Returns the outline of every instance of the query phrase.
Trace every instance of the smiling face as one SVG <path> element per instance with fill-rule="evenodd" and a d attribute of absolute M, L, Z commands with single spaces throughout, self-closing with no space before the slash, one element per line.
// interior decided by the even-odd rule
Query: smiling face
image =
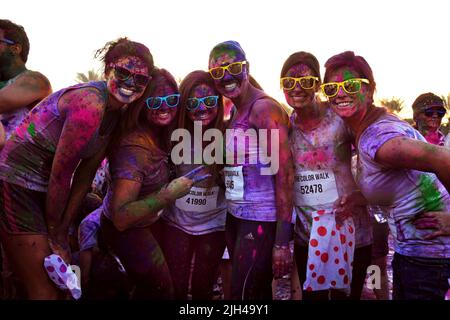
<path fill-rule="evenodd" d="M 142 75 L 148 77 L 149 75 L 149 71 L 147 66 L 142 59 L 134 56 L 123 56 L 114 63 L 116 67 L 125 69 L 133 75 L 122 81 L 112 65 L 106 76 L 107 86 L 109 92 L 112 97 L 120 103 L 124 104 L 128 104 L 140 98 L 144 91 L 145 87 L 137 85 L 135 82 L 135 75 Z"/>
<path fill-rule="evenodd" d="M 216 88 L 220 93 L 226 97 L 231 99 L 239 97 L 241 93 L 245 91 L 248 85 L 248 81 L 249 77 L 248 72 L 247 65 L 242 65 L 242 73 L 235 75 L 230 74 L 228 70 L 224 70 L 224 76 L 220 79 L 214 79 L 214 81 Z M 243 53 L 237 50 L 229 49 L 224 49 L 212 54 L 209 64 L 209 69 L 217 67 L 226 66 L 232 63 L 236 62 L 245 61 L 245 57 Z"/>
<path fill-rule="evenodd" d="M 149 123 L 157 126 L 162 127 L 170 125 L 175 118 L 177 113 L 177 107 L 169 107 L 165 101 L 163 101 L 158 109 L 150 109 L 146 108 L 147 115 L 147 119 Z M 178 94 L 178 91 L 172 86 L 166 82 L 162 82 L 156 89 L 154 92 L 153 97 L 162 97 L 174 94 Z"/>
<path fill-rule="evenodd" d="M 218 102 L 215 107 L 208 107 L 201 101 L 196 109 L 192 110 L 187 110 L 187 114 L 190 120 L 194 122 L 195 121 L 201 121 L 203 126 L 207 126 L 211 124 L 216 118 L 218 113 Z M 205 84 L 199 84 L 193 88 L 188 98 L 201 98 L 209 96 L 218 96 L 215 90 L 209 86 Z"/>
<path fill-rule="evenodd" d="M 368 85 L 362 82 L 360 92 L 350 94 L 344 91 L 342 87 L 339 87 L 339 93 L 333 97 L 329 98 L 330 103 L 335 112 L 342 118 L 348 118 L 358 114 L 363 113 L 372 102 L 373 93 Z M 330 73 L 330 76 L 327 82 L 340 82 L 355 78 L 364 78 L 357 71 L 350 67 L 341 67 Z"/>
<path fill-rule="evenodd" d="M 319 87 L 316 80 L 313 89 L 303 89 L 298 82 L 295 83 L 295 87 L 291 90 L 283 89 L 287 103 L 295 109 L 301 109 L 305 107 L 310 106 L 314 103 L 315 93 Z M 311 68 L 304 64 L 300 63 L 292 66 L 286 73 L 283 77 L 289 77 L 298 78 L 308 76 L 316 76 Z"/>

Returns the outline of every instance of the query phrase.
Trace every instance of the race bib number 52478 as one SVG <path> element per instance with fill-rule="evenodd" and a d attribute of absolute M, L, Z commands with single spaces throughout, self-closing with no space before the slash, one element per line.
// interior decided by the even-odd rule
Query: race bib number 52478
<path fill-rule="evenodd" d="M 338 197 L 338 193 L 335 178 L 333 171 L 329 170 L 305 171 L 297 170 L 295 177 L 295 188 L 294 192 L 295 196 L 295 204 L 299 206 L 311 206 L 330 203 L 334 202 Z"/>

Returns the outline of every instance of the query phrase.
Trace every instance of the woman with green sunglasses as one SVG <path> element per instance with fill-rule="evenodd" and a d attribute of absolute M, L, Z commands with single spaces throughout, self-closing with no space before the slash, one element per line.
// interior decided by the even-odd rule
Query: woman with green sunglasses
<path fill-rule="evenodd" d="M 295 168 L 294 189 L 294 206 L 297 216 L 294 237 L 295 248 L 294 252 L 300 280 L 304 286 L 303 299 L 308 300 L 328 299 L 331 289 L 331 298 L 343 298 L 341 291 L 350 292 L 351 299 L 359 299 L 370 260 L 372 239 L 368 213 L 365 207 L 365 199 L 358 191 L 351 172 L 351 136 L 343 122 L 334 111 L 330 109 L 328 103 L 320 101 L 318 94 L 320 87 L 320 66 L 315 56 L 307 52 L 295 52 L 285 62 L 280 73 L 280 83 L 288 103 L 294 110 L 289 121 L 291 125 L 289 139 Z M 334 239 L 347 238 L 345 243 L 333 243 Z M 355 229 L 355 234 L 347 234 L 346 228 L 351 227 Z M 319 234 L 322 229 L 327 228 L 327 235 Z M 346 226 L 337 230 L 336 224 Z M 333 231 L 337 236 L 327 238 Z M 322 178 L 310 180 L 311 176 Z M 347 262 L 343 257 L 347 251 Z M 353 272 L 350 266 L 353 261 Z"/>
<path fill-rule="evenodd" d="M 393 299 L 443 299 L 448 287 L 448 278 L 450 278 L 450 236 L 441 233 L 436 235 L 434 228 L 438 225 L 415 222 L 426 216 L 425 212 L 450 211 L 450 150 L 427 143 L 424 137 L 407 123 L 392 115 L 387 113 L 385 109 L 374 106 L 373 97 L 376 85 L 371 68 L 364 58 L 348 51 L 331 57 L 325 64 L 326 71 L 322 88 L 325 95 L 329 96 L 329 102 L 334 111 L 342 118 L 355 137 L 355 144 L 358 156 L 356 182 L 370 205 L 379 206 L 388 214 L 388 222 L 394 239 L 393 282 Z"/>

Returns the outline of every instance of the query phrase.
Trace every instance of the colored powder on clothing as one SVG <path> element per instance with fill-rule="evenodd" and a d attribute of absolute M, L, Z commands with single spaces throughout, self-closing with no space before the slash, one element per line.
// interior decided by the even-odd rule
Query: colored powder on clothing
<path fill-rule="evenodd" d="M 160 248 L 155 248 L 152 252 L 151 254 L 152 260 L 156 266 L 161 266 L 164 264 L 165 260 L 162 252 Z"/>
<path fill-rule="evenodd" d="M 263 229 L 261 225 L 258 225 L 258 227 L 257 231 L 258 235 L 262 235 L 263 233 Z"/>
<path fill-rule="evenodd" d="M 424 202 L 425 210 L 428 211 L 439 211 L 443 209 L 443 204 L 441 200 L 441 194 L 434 183 L 432 179 L 427 175 L 420 175 L 419 188 L 422 194 L 422 198 Z"/>
<path fill-rule="evenodd" d="M 35 128 L 35 124 L 32 122 L 33 123 L 29 123 L 31 124 L 29 125 L 27 130 L 29 134 L 30 134 L 32 138 L 34 138 L 36 134 Z"/>

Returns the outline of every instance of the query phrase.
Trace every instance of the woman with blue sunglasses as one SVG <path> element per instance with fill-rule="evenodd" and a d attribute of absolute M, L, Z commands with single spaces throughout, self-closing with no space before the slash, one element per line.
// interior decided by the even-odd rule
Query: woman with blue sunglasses
<path fill-rule="evenodd" d="M 158 230 L 158 220 L 164 208 L 188 192 L 193 183 L 194 178 L 186 175 L 169 182 L 169 167 L 170 135 L 176 123 L 178 94 L 178 87 L 172 75 L 165 70 L 155 70 L 154 78 L 145 93 L 147 99 L 125 119 L 126 126 L 117 146 L 109 156 L 112 183 L 102 205 L 101 229 L 106 243 L 119 258 L 132 281 L 136 286 L 133 298 L 148 299 L 173 299 L 173 288 L 169 270 L 159 243 Z"/>
<path fill-rule="evenodd" d="M 212 299 L 213 287 L 225 245 L 225 227 L 226 205 L 223 182 L 219 178 L 218 171 L 221 169 L 218 164 L 212 164 L 201 171 L 212 176 L 192 188 L 190 193 L 176 200 L 165 212 L 163 216 L 164 225 L 163 232 L 164 243 L 163 248 L 174 284 L 176 299 L 187 300 L 189 281 L 191 277 L 191 261 L 195 255 L 194 266 L 192 270 L 191 291 L 193 300 L 201 300 Z M 204 132 L 209 129 L 216 129 L 222 133 L 224 125 L 223 106 L 222 97 L 214 87 L 214 82 L 206 71 L 194 71 L 187 75 L 180 85 L 180 106 L 178 128 L 188 130 L 191 136 L 194 136 L 194 125 Z M 176 165 L 176 176 L 180 177 L 192 170 L 202 165 L 191 162 Z M 191 160 L 195 159 L 194 146 L 197 141 L 190 141 Z M 202 142 L 201 154 L 210 142 Z"/>

